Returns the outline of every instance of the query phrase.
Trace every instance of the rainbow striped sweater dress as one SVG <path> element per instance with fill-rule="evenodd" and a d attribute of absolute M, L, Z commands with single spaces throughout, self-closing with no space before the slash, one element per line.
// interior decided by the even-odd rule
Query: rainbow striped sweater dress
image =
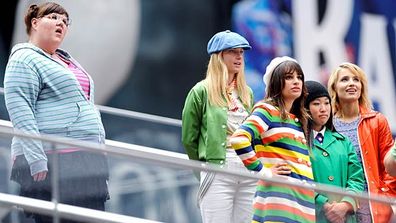
<path fill-rule="evenodd" d="M 292 168 L 292 173 L 286 178 L 291 178 L 309 182 L 313 182 L 313 176 L 308 148 L 300 122 L 293 114 L 289 114 L 289 118 L 281 121 L 280 112 L 275 106 L 262 102 L 256 104 L 252 113 L 233 135 L 231 140 L 232 146 L 247 168 L 256 171 L 260 171 L 263 167 L 270 168 L 275 164 L 281 162 L 286 162 Z M 315 195 L 313 190 L 298 188 L 291 188 L 285 185 L 270 183 L 259 180 L 257 188 L 254 203 L 254 213 L 252 222 L 302 222 L 307 223 L 315 222 L 315 206 L 314 201 Z"/>

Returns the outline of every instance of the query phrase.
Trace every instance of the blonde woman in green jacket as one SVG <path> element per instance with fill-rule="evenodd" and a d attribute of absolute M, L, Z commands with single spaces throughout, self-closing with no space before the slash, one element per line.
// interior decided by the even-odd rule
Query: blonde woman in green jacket
<path fill-rule="evenodd" d="M 364 179 L 361 165 L 357 158 L 356 153 L 349 139 L 335 131 L 332 121 L 331 103 L 329 94 L 325 87 L 319 83 L 314 81 L 306 81 L 305 84 L 308 91 L 308 95 L 305 104 L 311 117 L 308 125 L 310 144 L 312 151 L 311 158 L 314 177 L 315 181 L 324 184 L 328 184 L 344 188 L 348 191 L 358 193 L 363 191 Z M 341 222 L 347 222 L 349 223 L 356 222 L 355 212 L 358 206 L 357 201 L 351 197 L 343 197 L 338 195 L 321 193 L 317 193 L 315 198 L 316 208 L 316 222 L 330 222 L 334 223 Z"/>
<path fill-rule="evenodd" d="M 205 79 L 196 84 L 188 93 L 182 115 L 182 142 L 190 159 L 217 164 L 222 164 L 227 168 L 239 169 L 247 171 L 243 164 L 230 145 L 229 138 L 249 114 L 253 103 L 251 90 L 246 84 L 244 72 L 244 51 L 251 48 L 247 40 L 238 34 L 227 30 L 216 34 L 209 40 L 207 49 L 210 58 Z M 200 172 L 200 187 L 198 193 L 198 201 L 203 223 L 214 222 L 242 223 L 250 221 L 252 214 L 252 201 L 254 196 L 256 181 L 254 180 L 213 173 Z"/>

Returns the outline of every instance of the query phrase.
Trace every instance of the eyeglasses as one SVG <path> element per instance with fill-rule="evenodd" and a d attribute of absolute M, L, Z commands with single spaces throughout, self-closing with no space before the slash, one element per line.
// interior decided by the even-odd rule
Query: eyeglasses
<path fill-rule="evenodd" d="M 52 14 L 45 15 L 44 17 L 49 19 L 51 20 L 62 21 L 67 27 L 71 25 L 71 19 L 68 18 L 59 14 L 55 13 L 50 13 Z"/>

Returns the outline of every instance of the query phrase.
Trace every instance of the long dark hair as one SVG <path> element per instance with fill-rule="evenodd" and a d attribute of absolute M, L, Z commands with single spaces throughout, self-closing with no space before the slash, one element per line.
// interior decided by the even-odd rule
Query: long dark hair
<path fill-rule="evenodd" d="M 313 129 L 312 127 L 314 122 L 311 116 L 311 114 L 309 108 L 309 104 L 306 105 L 307 113 L 309 114 L 307 132 L 307 138 L 309 147 L 312 148 L 313 143 L 312 143 L 314 139 L 313 134 Z M 330 107 L 330 115 L 328 120 L 325 124 L 324 126 L 332 132 L 337 132 L 334 126 L 333 121 L 333 115 L 331 106 Z M 331 103 L 331 100 L 329 97 L 329 101 L 331 105 Z M 312 101 L 316 99 L 315 97 Z"/>
<path fill-rule="evenodd" d="M 307 91 L 305 87 L 304 80 L 304 74 L 299 64 L 293 61 L 285 61 L 278 65 L 274 70 L 270 79 L 266 94 L 264 101 L 279 108 L 281 115 L 281 119 L 283 120 L 287 119 L 288 113 L 285 108 L 285 104 L 282 95 L 282 91 L 285 85 L 285 76 L 294 72 L 297 72 L 297 74 L 302 76 L 302 92 L 301 96 L 296 99 L 293 103 L 290 112 L 293 114 L 301 121 L 303 130 L 307 137 L 307 126 L 308 114 L 304 107 L 305 99 L 307 95 Z"/>

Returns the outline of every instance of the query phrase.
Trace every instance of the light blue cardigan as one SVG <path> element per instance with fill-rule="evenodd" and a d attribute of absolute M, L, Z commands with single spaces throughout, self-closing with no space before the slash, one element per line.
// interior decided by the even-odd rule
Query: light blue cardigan
<path fill-rule="evenodd" d="M 74 74 L 58 62 L 52 59 L 49 55 L 39 48 L 29 43 L 22 43 L 14 46 L 11 53 L 5 72 L 4 85 L 6 106 L 11 120 L 15 128 L 24 132 L 37 135 L 41 133 L 66 137 L 100 143 L 104 143 L 105 135 L 104 128 L 98 111 L 94 105 L 94 85 L 91 77 L 82 68 L 67 52 L 58 49 L 57 52 L 77 65 L 88 75 L 90 82 L 90 101 L 86 98 L 80 85 Z M 20 155 L 24 155 L 29 164 L 32 175 L 42 171 L 48 170 L 47 163 L 47 157 L 45 152 L 51 149 L 50 145 L 34 140 L 30 140 L 14 137 L 12 143 L 11 152 L 13 157 Z M 66 147 L 57 146 L 58 150 Z"/>

